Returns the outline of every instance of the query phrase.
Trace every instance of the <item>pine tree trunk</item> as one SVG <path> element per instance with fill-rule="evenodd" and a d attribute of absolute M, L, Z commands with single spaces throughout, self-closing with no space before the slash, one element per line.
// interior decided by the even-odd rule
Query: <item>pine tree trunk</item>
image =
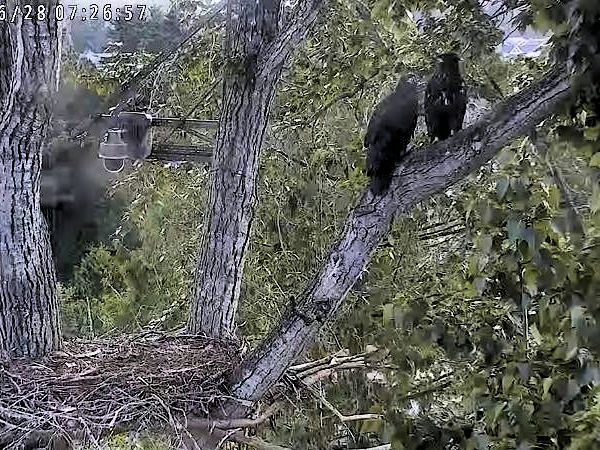
<path fill-rule="evenodd" d="M 260 152 L 273 100 L 284 62 L 288 59 L 295 45 L 300 42 L 315 19 L 320 0 L 306 2 L 298 10 L 287 25 L 279 22 L 280 5 L 278 0 L 264 0 L 253 2 L 235 0 L 228 3 L 228 20 L 225 50 L 228 62 L 224 79 L 222 109 L 213 165 L 207 218 L 203 233 L 202 245 L 196 270 L 191 311 L 188 325 L 190 332 L 216 337 L 232 337 L 235 333 L 235 321 L 244 265 L 244 256 L 247 249 L 257 195 L 256 188 Z"/>
<path fill-rule="evenodd" d="M 43 142 L 50 122 L 51 94 L 56 88 L 59 62 L 58 30 L 53 11 L 54 2 L 33 2 L 32 5 L 43 4 L 52 14 L 44 20 L 37 20 L 35 11 L 32 20 L 24 19 L 22 14 L 17 15 L 15 23 L 0 20 L 0 357 L 38 357 L 60 347 L 60 327 L 55 275 L 47 227 L 41 213 L 40 198 L 40 178 Z M 9 2 L 6 9 L 9 17 L 14 9 L 15 2 Z"/>

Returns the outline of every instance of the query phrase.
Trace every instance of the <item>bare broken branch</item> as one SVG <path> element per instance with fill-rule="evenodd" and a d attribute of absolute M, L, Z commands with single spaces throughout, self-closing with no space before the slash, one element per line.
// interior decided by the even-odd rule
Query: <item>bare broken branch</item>
<path fill-rule="evenodd" d="M 256 418 L 224 419 L 216 420 L 193 418 L 188 419 L 188 428 L 194 428 L 199 427 L 213 429 L 215 428 L 227 430 L 227 429 L 246 428 L 254 427 L 260 425 L 280 409 L 282 405 L 280 403 L 276 403 L 269 406 L 263 414 Z"/>

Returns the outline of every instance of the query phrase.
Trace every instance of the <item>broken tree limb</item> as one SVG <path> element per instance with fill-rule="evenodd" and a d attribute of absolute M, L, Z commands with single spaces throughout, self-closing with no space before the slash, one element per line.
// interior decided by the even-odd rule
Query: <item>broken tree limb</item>
<path fill-rule="evenodd" d="M 213 429 L 216 428 L 225 430 L 229 429 L 254 427 L 260 425 L 280 409 L 282 405 L 279 403 L 274 403 L 267 408 L 263 414 L 256 418 L 223 419 L 215 420 L 195 418 L 188 418 L 188 427 L 192 428 L 195 427 L 200 427 Z"/>
<path fill-rule="evenodd" d="M 341 423 L 347 422 L 378 419 L 382 417 L 382 414 L 370 413 L 359 414 L 349 415 L 344 415 L 336 408 L 316 389 L 312 386 L 306 385 L 306 389 L 310 392 L 328 409 L 339 419 Z"/>

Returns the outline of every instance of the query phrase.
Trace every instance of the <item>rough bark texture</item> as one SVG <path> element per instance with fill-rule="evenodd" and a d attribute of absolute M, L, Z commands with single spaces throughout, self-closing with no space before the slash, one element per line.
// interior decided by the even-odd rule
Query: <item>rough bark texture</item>
<path fill-rule="evenodd" d="M 40 356 L 60 347 L 60 327 L 54 268 L 46 223 L 42 217 L 40 205 L 40 177 L 43 141 L 50 121 L 51 93 L 56 89 L 59 63 L 58 30 L 56 22 L 50 19 L 36 20 L 34 11 L 33 19 L 26 19 L 19 13 L 14 22 L 0 21 L 0 357 Z M 7 9 L 9 16 L 14 9 L 15 2 L 8 2 Z M 30 5 L 44 4 L 49 9 L 55 2 L 34 2 Z"/>
<path fill-rule="evenodd" d="M 569 82 L 564 70 L 554 70 L 534 85 L 504 102 L 476 123 L 449 139 L 410 154 L 397 170 L 388 195 L 374 198 L 367 190 L 356 208 L 350 213 L 341 236 L 333 246 L 322 266 L 296 304 L 290 306 L 278 326 L 267 340 L 236 369 L 230 379 L 231 395 L 239 400 L 237 411 L 231 404 L 229 409 L 241 415 L 250 402 L 258 401 L 313 341 L 326 320 L 331 319 L 364 269 L 381 239 L 387 232 L 394 213 L 407 211 L 417 203 L 453 184 L 488 161 L 512 139 L 529 131 L 555 111 L 558 105 L 570 95 Z"/>
<path fill-rule="evenodd" d="M 289 57 L 295 46 L 301 41 L 316 18 L 321 0 L 310 0 L 300 4 L 294 16 L 284 24 L 280 18 L 280 0 L 263 0 L 256 2 L 233 0 L 228 5 L 227 41 L 224 47 L 229 60 L 224 83 L 222 110 L 217 138 L 209 198 L 207 206 L 208 213 L 196 270 L 192 303 L 188 326 L 191 333 L 201 333 L 214 337 L 226 337 L 235 335 L 235 321 L 244 265 L 244 257 L 247 248 L 257 195 L 256 189 L 260 151 L 277 84 L 281 75 L 283 64 Z"/>

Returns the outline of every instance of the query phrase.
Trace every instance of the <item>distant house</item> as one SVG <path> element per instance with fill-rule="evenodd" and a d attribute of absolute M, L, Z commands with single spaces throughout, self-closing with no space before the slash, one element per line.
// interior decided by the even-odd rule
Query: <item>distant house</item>
<path fill-rule="evenodd" d="M 97 66 L 102 63 L 103 60 L 110 58 L 117 54 L 113 52 L 94 52 L 88 48 L 87 50 L 79 55 L 79 61 L 87 61 L 91 63 L 95 66 Z"/>
<path fill-rule="evenodd" d="M 540 56 L 544 47 L 547 43 L 550 37 L 542 34 L 528 27 L 525 31 L 516 31 L 511 20 L 514 16 L 514 14 L 507 14 L 499 26 L 500 30 L 504 32 L 504 41 L 498 46 L 497 50 L 499 54 L 506 58 L 514 58 L 519 56 L 532 58 Z M 445 17 L 445 12 L 438 10 L 430 10 L 425 12 L 416 10 L 407 13 L 411 19 L 415 22 L 420 31 L 423 31 L 425 23 L 424 20 L 427 16 L 437 19 Z M 493 0 L 484 9 L 487 13 L 491 15 L 495 14 L 502 3 L 497 0 Z"/>
<path fill-rule="evenodd" d="M 544 46 L 548 41 L 549 37 L 541 37 L 511 36 L 506 38 L 499 48 L 499 51 L 504 57 L 511 58 L 519 56 L 530 57 L 536 57 L 540 55 Z"/>

